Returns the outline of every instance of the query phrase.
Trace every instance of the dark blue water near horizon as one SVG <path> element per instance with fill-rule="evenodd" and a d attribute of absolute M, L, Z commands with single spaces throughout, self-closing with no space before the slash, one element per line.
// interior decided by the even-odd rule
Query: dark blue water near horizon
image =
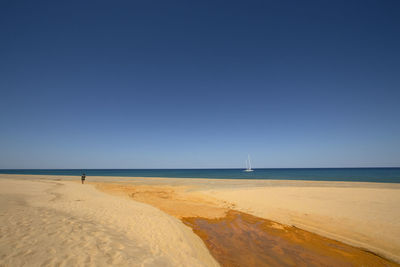
<path fill-rule="evenodd" d="M 386 183 L 400 183 L 400 168 L 394 168 L 287 168 L 265 169 L 254 169 L 254 172 L 244 172 L 243 169 L 83 169 L 0 169 L 0 174 L 55 175 L 62 175 L 77 176 L 81 175 L 82 171 L 88 176 L 107 176 L 130 177 L 155 177 L 178 178 L 203 178 L 226 179 L 266 179 L 289 180 L 335 181 L 381 182 Z"/>

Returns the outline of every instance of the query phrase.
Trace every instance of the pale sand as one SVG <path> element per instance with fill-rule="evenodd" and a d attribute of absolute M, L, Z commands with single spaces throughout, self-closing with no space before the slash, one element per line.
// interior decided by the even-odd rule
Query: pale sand
<path fill-rule="evenodd" d="M 41 180 L 33 176 L 16 176 L 0 175 L 0 266 L 108 266 L 112 265 L 123 266 L 219 266 L 210 254 L 201 239 L 193 233 L 191 229 L 178 220 L 149 205 L 103 193 L 88 184 L 82 185 L 78 183 L 67 181 Z"/>

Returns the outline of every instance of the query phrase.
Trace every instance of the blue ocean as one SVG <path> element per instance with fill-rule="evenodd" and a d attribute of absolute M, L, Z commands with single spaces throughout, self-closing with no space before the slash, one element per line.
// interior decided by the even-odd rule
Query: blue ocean
<path fill-rule="evenodd" d="M 254 169 L 254 172 L 244 172 L 243 169 L 83 169 L 85 170 L 77 169 L 1 169 L 0 174 L 21 174 L 44 175 L 62 175 L 79 176 L 83 171 L 88 176 L 108 176 L 131 177 L 152 177 L 187 178 L 203 178 L 226 179 L 265 179 L 288 180 L 302 180 L 325 181 L 348 181 L 371 182 L 396 183 L 400 183 L 400 168 L 287 168 L 277 169 Z"/>

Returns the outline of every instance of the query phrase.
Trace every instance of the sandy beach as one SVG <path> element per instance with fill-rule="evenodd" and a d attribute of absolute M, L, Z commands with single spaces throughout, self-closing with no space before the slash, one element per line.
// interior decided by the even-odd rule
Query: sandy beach
<path fill-rule="evenodd" d="M 77 177 L 60 176 L 0 175 L 1 214 L 0 265 L 13 266 L 31 262 L 75 264 L 82 265 L 86 263 L 97 265 L 107 264 L 165 266 L 214 266 L 220 264 L 224 266 L 235 266 L 234 258 L 222 254 L 220 244 L 226 250 L 232 242 L 223 235 L 225 229 L 231 228 L 233 232 L 243 235 L 244 229 L 258 237 L 266 237 L 257 241 L 263 249 L 271 242 L 275 244 L 269 252 L 269 257 L 255 257 L 250 266 L 257 266 L 257 260 L 263 263 L 269 260 L 271 265 L 323 266 L 328 261 L 330 266 L 360 265 L 387 266 L 398 266 L 393 262 L 387 261 L 379 256 L 400 262 L 400 213 L 396 210 L 400 204 L 400 184 L 291 181 L 233 180 L 107 177 L 88 177 L 88 185 L 80 185 Z M 244 254 L 257 251 L 257 247 L 247 251 L 243 238 L 231 250 L 241 249 Z M 249 258 L 237 257 L 238 262 Z M 40 242 L 40 248 L 33 246 Z"/>

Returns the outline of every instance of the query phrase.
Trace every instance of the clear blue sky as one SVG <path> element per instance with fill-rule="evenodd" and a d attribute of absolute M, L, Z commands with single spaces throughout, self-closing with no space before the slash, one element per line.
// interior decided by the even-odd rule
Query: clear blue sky
<path fill-rule="evenodd" d="M 0 1 L 0 168 L 218 168 L 243 167 L 247 154 L 251 154 L 255 167 L 311 167 L 400 166 L 400 1 L 323 1 L 24 1 Z"/>

